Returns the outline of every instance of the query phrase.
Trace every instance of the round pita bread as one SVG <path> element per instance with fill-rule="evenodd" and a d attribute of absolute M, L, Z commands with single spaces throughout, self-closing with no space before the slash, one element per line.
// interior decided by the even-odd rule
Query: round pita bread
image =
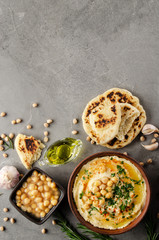
<path fill-rule="evenodd" d="M 121 108 L 119 104 L 115 104 L 110 102 L 111 101 L 105 101 L 105 97 L 103 95 L 99 95 L 88 103 L 84 111 L 82 116 L 83 126 L 86 133 L 98 144 L 102 144 L 106 143 L 110 141 L 117 135 L 119 127 L 121 120 Z"/>

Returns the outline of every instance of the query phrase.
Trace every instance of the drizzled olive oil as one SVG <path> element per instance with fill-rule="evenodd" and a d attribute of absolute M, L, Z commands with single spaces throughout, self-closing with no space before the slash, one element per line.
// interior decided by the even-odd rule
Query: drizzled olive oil
<path fill-rule="evenodd" d="M 64 164 L 69 162 L 77 157 L 81 149 L 82 145 L 82 141 L 78 139 L 70 138 L 65 138 L 54 143 L 48 148 L 45 154 L 44 159 L 45 163 L 49 165 L 56 166 Z"/>

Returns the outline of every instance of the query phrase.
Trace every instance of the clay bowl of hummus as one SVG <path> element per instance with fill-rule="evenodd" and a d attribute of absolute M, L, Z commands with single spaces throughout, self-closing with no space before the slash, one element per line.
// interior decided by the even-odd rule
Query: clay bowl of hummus
<path fill-rule="evenodd" d="M 71 210 L 80 222 L 88 228 L 95 232 L 103 234 L 120 234 L 128 231 L 136 226 L 142 219 L 146 213 L 150 202 L 150 186 L 148 180 L 144 171 L 137 161 L 126 155 L 116 152 L 101 152 L 92 155 L 86 158 L 81 162 L 77 166 L 70 177 L 68 185 L 68 199 Z"/>

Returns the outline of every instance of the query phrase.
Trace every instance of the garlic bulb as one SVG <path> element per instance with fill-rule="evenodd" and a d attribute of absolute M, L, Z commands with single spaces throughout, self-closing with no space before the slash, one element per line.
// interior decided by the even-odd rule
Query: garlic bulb
<path fill-rule="evenodd" d="M 19 180 L 19 175 L 20 175 L 16 168 L 13 166 L 4 166 L 0 171 L 0 188 L 7 189 L 13 188 L 18 182 Z"/>

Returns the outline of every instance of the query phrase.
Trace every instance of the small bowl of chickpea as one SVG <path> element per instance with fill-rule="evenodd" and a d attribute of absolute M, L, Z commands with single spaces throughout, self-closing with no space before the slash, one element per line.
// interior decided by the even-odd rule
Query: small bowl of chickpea
<path fill-rule="evenodd" d="M 55 210 L 58 206 L 62 200 L 65 192 L 62 186 L 55 182 L 52 177 L 51 177 L 46 173 L 42 170 L 36 167 L 35 167 L 29 171 L 20 181 L 14 189 L 10 196 L 10 201 L 13 206 L 24 216 L 31 221 L 39 225 L 45 222 Z"/>

